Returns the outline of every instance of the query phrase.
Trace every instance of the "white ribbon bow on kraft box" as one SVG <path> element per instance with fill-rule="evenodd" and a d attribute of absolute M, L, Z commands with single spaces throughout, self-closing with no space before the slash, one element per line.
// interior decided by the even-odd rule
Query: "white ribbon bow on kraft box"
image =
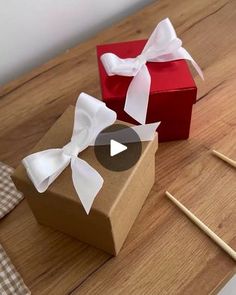
<path fill-rule="evenodd" d="M 48 188 L 70 163 L 71 167 L 73 185 L 82 204 L 87 214 L 88 214 L 95 198 L 102 187 L 104 181 L 101 175 L 85 161 L 78 157 L 78 154 L 90 146 L 94 146 L 96 138 L 101 131 L 115 122 L 116 118 L 116 113 L 110 109 L 102 102 L 93 97 L 81 92 L 76 104 L 73 131 L 73 132 L 70 142 L 63 147 L 62 148 L 50 149 L 34 153 L 24 158 L 22 162 L 26 169 L 28 175 L 38 192 L 41 193 L 45 192 Z M 142 142 L 154 139 L 155 131 L 160 122 L 156 123 L 132 127 L 138 134 Z M 130 143 L 129 139 L 126 140 Z"/>
<path fill-rule="evenodd" d="M 182 41 L 177 36 L 173 26 L 167 17 L 158 24 L 148 40 L 141 54 L 135 58 L 127 58 L 123 59 L 112 53 L 106 53 L 101 56 L 102 63 L 106 71 L 109 76 L 117 75 L 134 77 L 129 86 L 127 92 L 124 110 L 133 118 L 141 124 L 145 124 L 147 112 L 151 81 L 151 77 L 146 64 L 148 62 L 164 62 L 182 59 L 185 59 L 190 61 L 202 79 L 204 79 L 203 74 L 200 68 L 190 55 L 187 50 L 182 47 Z"/>

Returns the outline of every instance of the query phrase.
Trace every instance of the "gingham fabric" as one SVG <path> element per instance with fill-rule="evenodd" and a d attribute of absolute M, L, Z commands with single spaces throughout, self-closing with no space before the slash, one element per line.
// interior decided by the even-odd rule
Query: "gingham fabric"
<path fill-rule="evenodd" d="M 0 295 L 27 295 L 31 293 L 24 283 L 21 277 L 10 260 L 0 243 Z M 10 212 L 23 198 L 22 194 L 17 191 L 10 177 L 11 173 L 12 173 L 14 169 L 0 162 L 0 219 Z"/>
<path fill-rule="evenodd" d="M 3 295 L 26 295 L 31 294 L 31 293 L 24 283 L 22 279 L 11 262 L 9 258 L 4 250 L 0 244 L 0 294 Z"/>
<path fill-rule="evenodd" d="M 3 217 L 13 209 L 23 198 L 22 194 L 16 190 L 15 186 L 10 177 L 14 169 L 0 162 L 0 219 Z"/>

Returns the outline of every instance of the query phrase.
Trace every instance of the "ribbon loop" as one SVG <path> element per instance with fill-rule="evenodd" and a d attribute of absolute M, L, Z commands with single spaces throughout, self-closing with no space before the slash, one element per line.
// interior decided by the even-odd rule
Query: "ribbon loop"
<path fill-rule="evenodd" d="M 128 58 L 122 59 L 112 53 L 106 53 L 101 56 L 101 61 L 106 71 L 109 76 L 115 75 L 128 76 L 134 77 L 130 84 L 126 94 L 125 111 L 132 117 L 141 124 L 145 124 L 146 120 L 148 100 L 150 91 L 150 73 L 148 76 L 145 66 L 147 62 L 166 62 L 181 59 L 185 59 L 191 62 L 193 66 L 202 79 L 204 80 L 203 74 L 200 68 L 187 51 L 182 46 L 182 41 L 177 36 L 173 26 L 167 17 L 158 24 L 148 40 L 141 54 L 134 58 Z"/>
<path fill-rule="evenodd" d="M 68 165 L 71 157 L 63 153 L 62 149 L 50 149 L 44 151 L 32 154 L 24 158 L 22 162 L 26 169 L 29 177 L 38 191 L 41 193 L 47 190 L 49 186 L 57 177 Z"/>

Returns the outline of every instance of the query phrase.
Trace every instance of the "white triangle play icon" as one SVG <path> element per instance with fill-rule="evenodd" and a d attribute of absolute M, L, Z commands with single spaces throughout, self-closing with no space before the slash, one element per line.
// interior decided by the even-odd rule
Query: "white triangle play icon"
<path fill-rule="evenodd" d="M 112 157 L 126 150 L 127 148 L 128 147 L 112 139 L 110 141 L 110 156 Z"/>

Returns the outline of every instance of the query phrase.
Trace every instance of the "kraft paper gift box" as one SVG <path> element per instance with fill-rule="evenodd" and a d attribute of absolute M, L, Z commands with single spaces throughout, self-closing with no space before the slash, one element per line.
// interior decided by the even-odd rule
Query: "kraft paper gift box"
<path fill-rule="evenodd" d="M 67 167 L 49 187 L 44 193 L 39 193 L 34 186 L 28 177 L 24 166 L 20 164 L 15 171 L 12 178 L 18 189 L 24 194 L 35 217 L 39 223 L 53 228 L 103 250 L 113 255 L 117 255 L 121 248 L 145 200 L 155 181 L 155 155 L 158 143 L 156 135 L 153 141 L 142 142 L 142 153 L 138 162 L 131 168 L 125 171 L 119 172 L 114 172 L 106 169 L 98 162 L 95 155 L 94 148 L 90 146 L 80 153 L 79 157 L 87 162 L 101 174 L 104 180 L 103 186 L 96 197 L 89 214 L 87 215 L 73 186 L 70 167 Z M 57 121 L 33 149 L 33 153 L 51 148 L 61 147 L 70 141 L 72 132 L 75 108 L 71 105 Z"/>
<path fill-rule="evenodd" d="M 161 125 L 158 129 L 159 142 L 186 139 L 189 137 L 192 111 L 193 104 L 196 102 L 197 88 L 191 74 L 186 61 L 182 59 L 165 62 L 147 62 L 146 65 L 151 78 L 151 82 L 149 94 L 146 123 L 161 121 Z M 142 52 L 148 40 L 133 41 L 109 44 L 97 45 L 97 52 L 98 66 L 99 70 L 102 98 L 108 107 L 116 111 L 119 119 L 134 124 L 139 124 L 137 121 L 124 111 L 126 96 L 130 83 L 134 79 L 133 76 L 117 75 L 108 75 L 101 58 L 106 53 L 111 53 L 122 59 L 118 67 L 123 67 L 122 62 L 128 58 L 137 58 Z M 194 61 L 190 59 L 201 76 L 203 78 L 201 71 Z M 158 49 L 159 43 L 159 31 L 152 34 L 157 34 L 156 48 Z M 135 103 L 139 105 L 139 93 L 137 93 Z M 165 25 L 170 26 L 169 19 L 163 21 Z M 187 53 L 181 48 L 184 51 L 183 56 Z M 113 55 L 110 59 L 114 59 Z"/>

